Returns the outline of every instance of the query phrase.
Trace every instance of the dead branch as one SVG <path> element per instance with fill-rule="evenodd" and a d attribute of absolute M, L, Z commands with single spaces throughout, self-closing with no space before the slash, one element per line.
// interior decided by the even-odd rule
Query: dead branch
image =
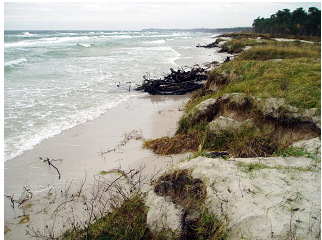
<path fill-rule="evenodd" d="M 15 206 L 14 207 L 15 200 L 13 198 L 14 194 L 13 193 L 11 197 L 11 195 L 5 195 L 7 194 L 3 195 L 8 198 L 11 202 L 11 203 L 13 210 Z"/>
<path fill-rule="evenodd" d="M 51 160 L 47 157 L 45 160 L 41 157 L 38 158 L 44 162 L 47 162 L 49 166 L 51 166 L 56 169 L 56 172 L 57 170 L 59 180 L 61 179 L 61 175 L 59 169 L 51 163 L 53 162 L 51 161 L 62 161 L 62 159 L 56 159 L 58 160 L 53 159 L 50 161 Z"/>
<path fill-rule="evenodd" d="M 17 203 L 19 208 L 24 202 L 25 202 L 33 198 L 33 194 L 30 189 L 29 189 L 24 186 L 22 190 L 22 192 L 19 199 L 14 199 L 14 194 L 10 195 L 4 195 L 6 198 L 10 200 L 12 208 L 14 209 L 15 205 L 15 203 Z"/>
<path fill-rule="evenodd" d="M 114 183 L 115 183 L 123 177 L 127 179 L 128 177 L 127 175 L 131 173 L 133 171 L 135 171 L 135 169 L 130 170 L 128 173 L 125 173 L 124 171 L 117 169 L 113 169 L 109 171 L 108 170 L 107 174 L 112 173 L 120 173 L 121 175 L 121 176 L 117 178 L 110 183 L 108 187 L 106 187 L 105 192 L 107 192 L 110 188 L 110 187 L 114 185 Z"/>
<path fill-rule="evenodd" d="M 207 76 L 208 72 L 204 69 L 196 65 L 189 71 L 182 68 L 176 71 L 171 68 L 171 73 L 166 76 L 162 79 L 149 79 L 144 75 L 144 80 L 141 86 L 138 87 L 134 90 L 140 91 L 147 92 L 153 95 L 180 95 L 200 89 L 204 85 L 200 82 L 207 80 Z"/>

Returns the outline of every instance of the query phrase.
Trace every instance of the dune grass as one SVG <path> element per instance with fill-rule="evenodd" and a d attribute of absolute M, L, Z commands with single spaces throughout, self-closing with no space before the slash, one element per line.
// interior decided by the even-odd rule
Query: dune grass
<path fill-rule="evenodd" d="M 321 102 L 321 85 L 320 81 L 321 77 L 321 63 L 317 60 L 306 58 L 299 58 L 297 59 L 286 59 L 282 61 L 269 61 L 237 60 L 224 65 L 223 65 L 221 69 L 214 72 L 211 74 L 218 74 L 218 71 L 224 71 L 229 74 L 229 83 L 219 94 L 238 92 L 242 92 L 246 94 L 250 94 L 256 97 L 263 98 L 284 98 L 288 104 L 302 108 L 320 108 Z"/>
<path fill-rule="evenodd" d="M 244 35 L 240 35 L 225 44 L 228 47 L 234 52 L 239 52 L 246 46 L 252 46 L 252 48 L 242 52 L 233 60 L 223 64 L 209 73 L 208 80 L 203 89 L 198 90 L 185 106 L 185 111 L 187 115 L 198 104 L 207 99 L 220 97 L 227 93 L 244 93 L 248 96 L 252 96 L 263 99 L 274 98 L 284 98 L 287 104 L 303 109 L 312 108 L 317 108 L 317 112 L 321 111 L 321 44 L 298 41 L 277 41 L 272 39 L 267 36 L 263 39 L 257 39 L 258 36 L 253 36 L 249 34 Z M 273 150 L 278 150 L 274 144 L 269 141 L 269 137 L 262 134 L 255 136 L 249 133 L 242 136 L 231 136 L 217 137 L 214 139 L 208 135 L 206 126 L 209 122 L 195 122 L 188 121 L 192 119 L 185 115 L 179 121 L 176 135 L 172 138 L 152 140 L 145 147 L 159 150 L 157 154 L 169 154 L 178 153 L 186 151 L 196 151 L 201 148 L 213 151 L 215 150 L 219 151 L 229 149 L 239 156 L 252 156 L 253 149 L 258 149 L 255 154 L 264 155 L 271 155 Z M 187 147 L 174 148 L 180 135 L 180 145 L 185 146 L 182 142 L 187 135 L 190 142 L 194 142 L 191 148 Z M 216 91 L 210 90 L 212 85 L 216 85 Z"/>
<path fill-rule="evenodd" d="M 187 105 L 186 110 L 187 111 L 205 99 L 212 97 L 219 97 L 226 93 L 241 92 L 261 98 L 284 98 L 288 104 L 302 108 L 316 108 L 321 109 L 321 46 L 318 44 L 298 42 L 279 42 L 269 40 L 266 45 L 259 45 L 241 53 L 237 58 L 230 62 L 224 64 L 210 72 L 208 82 L 206 86 L 212 84 L 210 83 L 221 85 L 220 91 L 216 92 L 211 92 L 199 91 Z"/>
<path fill-rule="evenodd" d="M 100 219 L 93 224 L 89 227 L 81 230 L 75 231 L 71 230 L 65 233 L 62 239 L 112 239 L 149 239 L 152 235 L 147 231 L 146 224 L 146 220 L 147 208 L 141 195 L 135 194 L 133 197 L 125 200 L 120 207 L 114 209 L 104 217 Z"/>

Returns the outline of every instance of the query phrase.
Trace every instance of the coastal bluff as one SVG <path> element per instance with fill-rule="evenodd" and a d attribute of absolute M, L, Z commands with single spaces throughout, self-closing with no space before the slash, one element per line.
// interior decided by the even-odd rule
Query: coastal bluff
<path fill-rule="evenodd" d="M 230 93 L 218 98 L 210 98 L 200 103 L 182 116 L 182 121 L 195 125 L 206 122 L 207 142 L 230 140 L 248 141 L 245 145 L 227 149 L 231 157 L 227 156 L 211 158 L 209 154 L 200 152 L 209 145 L 199 145 L 199 157 L 183 161 L 173 167 L 176 171 L 191 171 L 192 179 L 201 179 L 205 185 L 206 195 L 204 206 L 213 214 L 218 217 L 229 230 L 228 239 L 238 239 L 242 238 L 253 239 L 281 239 L 296 238 L 315 239 L 320 237 L 321 190 L 321 142 L 320 137 L 321 119 L 318 109 L 302 109 L 286 104 L 284 99 L 262 99 L 248 96 L 243 93 Z M 159 196 L 153 188 L 148 193 L 146 204 L 149 208 L 147 216 L 147 223 L 150 229 L 157 232 L 167 229 L 179 236 L 187 236 L 186 229 L 187 210 L 179 204 L 174 203 L 175 199 L 164 195 Z M 287 155 L 277 156 L 271 156 L 282 144 L 288 148 L 303 153 L 296 156 Z M 241 138 L 242 136 L 260 136 L 269 139 L 271 143 L 254 141 L 250 138 Z M 198 221 L 200 216 L 196 215 L 194 221 Z"/>
<path fill-rule="evenodd" d="M 183 160 L 165 173 L 173 175 L 174 182 L 160 181 L 169 192 L 173 191 L 170 186 L 178 184 L 178 172 L 189 171 L 191 179 L 202 181 L 206 190 L 206 197 L 199 203 L 222 223 L 211 230 L 216 239 L 321 239 L 321 106 L 320 97 L 321 93 L 320 48 L 319 44 L 281 39 L 275 40 L 268 36 L 259 36 L 248 34 L 227 34 L 218 37 L 215 43 L 205 47 L 215 47 L 238 54 L 232 61 L 222 64 L 211 71 L 203 88 L 196 92 L 185 107 L 185 111 L 178 123 L 178 127 L 175 136 L 146 141 L 144 146 L 161 155 L 178 154 L 186 152 L 194 152 L 193 157 Z M 202 229 L 203 214 L 198 207 L 193 209 L 176 202 L 180 194 L 174 198 L 166 193 L 160 196 L 156 188 L 152 187 L 148 194 L 146 203 L 149 208 L 147 222 L 150 229 L 159 233 L 166 229 L 178 236 L 197 235 L 196 230 L 192 230 L 191 224 L 197 229 Z M 304 53 L 301 48 L 310 49 L 310 53 Z M 306 64 L 312 60 L 315 69 Z M 226 234 L 220 235 L 224 228 Z M 187 183 L 187 188 L 191 187 L 191 183 Z M 200 214 L 194 214 L 197 208 Z"/>

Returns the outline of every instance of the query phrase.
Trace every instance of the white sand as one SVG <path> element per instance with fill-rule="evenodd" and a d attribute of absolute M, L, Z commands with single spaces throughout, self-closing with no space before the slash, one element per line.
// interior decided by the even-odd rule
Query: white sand
<path fill-rule="evenodd" d="M 212 212 L 223 219 L 226 219 L 231 232 L 229 239 L 241 239 L 242 237 L 248 239 L 313 239 L 320 238 L 321 224 L 321 164 L 319 155 L 316 161 L 306 157 L 294 157 L 246 158 L 230 159 L 226 160 L 219 158 L 214 159 L 210 158 L 199 157 L 190 161 L 180 163 L 177 167 L 184 169 L 193 169 L 193 178 L 199 178 L 206 182 L 207 188 L 207 205 Z M 263 168 L 255 170 L 249 171 L 239 163 L 250 164 L 262 164 Z"/>
<path fill-rule="evenodd" d="M 24 224 L 18 224 L 22 218 L 23 210 L 17 207 L 13 210 L 8 199 L 4 199 L 5 209 L 4 213 L 6 226 L 11 230 L 5 235 L 5 239 L 29 239 L 25 234 L 27 224 L 43 230 L 45 222 L 51 223 L 51 217 L 43 213 L 37 214 L 40 209 L 45 207 L 48 200 L 44 199 L 50 188 L 54 186 L 56 191 L 60 189 L 64 191 L 69 182 L 74 181 L 74 189 L 87 176 L 85 188 L 90 189 L 94 176 L 103 170 L 107 171 L 113 168 L 120 167 L 125 170 L 132 168 L 138 169 L 145 163 L 144 174 L 148 174 L 161 168 L 165 168 L 176 161 L 180 157 L 157 157 L 151 152 L 142 148 L 143 140 L 130 140 L 125 146 L 120 146 L 117 150 L 102 157 L 99 153 L 115 147 L 124 140 L 124 134 L 136 130 L 141 133 L 144 138 L 151 139 L 174 134 L 177 122 L 181 116 L 184 105 L 191 95 L 179 96 L 146 96 L 138 98 L 132 98 L 113 109 L 108 110 L 105 115 L 66 131 L 54 137 L 44 141 L 31 150 L 12 160 L 5 162 L 4 193 L 10 195 L 14 194 L 16 200 L 20 196 L 24 183 L 35 194 L 32 200 L 33 206 L 24 212 L 30 215 L 30 221 Z M 58 181 L 58 175 L 56 170 L 39 160 L 39 156 L 55 159 L 63 159 L 63 161 L 52 163 L 61 171 L 62 179 Z M 54 204 L 50 209 L 55 209 Z"/>

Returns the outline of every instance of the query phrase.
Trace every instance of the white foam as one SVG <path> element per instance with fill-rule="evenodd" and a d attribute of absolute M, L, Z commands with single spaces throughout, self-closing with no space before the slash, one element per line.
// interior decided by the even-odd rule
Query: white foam
<path fill-rule="evenodd" d="M 20 64 L 26 61 L 35 64 L 25 64 L 27 73 L 16 73 L 23 80 L 18 87 L 10 80 L 15 78 L 15 71 L 6 71 L 7 82 L 5 84 L 7 97 L 5 103 L 6 130 L 5 147 L 5 160 L 11 159 L 34 147 L 45 139 L 56 135 L 63 131 L 98 117 L 108 109 L 116 106 L 130 97 L 141 94 L 114 87 L 119 82 L 124 83 L 131 79 L 133 86 L 137 83 L 141 83 L 142 77 L 147 71 L 161 75 L 164 70 L 174 66 L 174 61 L 182 56 L 170 46 L 174 44 L 178 48 L 174 40 L 181 39 L 172 35 L 168 38 L 164 35 L 159 34 L 148 37 L 146 35 L 130 36 L 134 33 L 124 32 L 97 32 L 93 35 L 88 33 L 57 33 L 39 34 L 43 38 L 26 38 L 22 41 L 15 42 L 7 42 L 4 47 L 17 46 L 17 48 L 11 48 L 4 52 L 9 60 L 13 58 L 12 62 L 8 61 L 4 64 Z M 123 38 L 131 44 L 118 44 L 117 39 Z M 62 53 L 68 46 L 68 52 L 56 55 L 56 51 Z M 102 52 L 96 51 L 102 42 Z M 28 55 L 23 54 L 20 49 L 26 49 Z M 49 54 L 47 49 L 56 44 Z M 33 48 L 22 48 L 25 46 L 33 46 Z M 144 45 L 143 41 L 147 41 L 148 45 Z M 107 44 L 110 40 L 114 44 Z M 126 38 L 134 38 L 131 40 L 126 40 Z M 185 33 L 179 36 L 187 36 Z M 36 52 L 36 58 L 32 58 Z"/>
<path fill-rule="evenodd" d="M 115 107 L 121 103 L 127 100 L 131 97 L 138 95 L 136 94 L 129 95 L 124 95 L 119 99 L 110 100 L 104 105 L 90 109 L 87 109 L 79 111 L 75 111 L 75 113 L 70 115 L 66 117 L 62 117 L 60 122 L 52 122 L 48 124 L 40 129 L 35 129 L 31 132 L 26 133 L 10 139 L 10 141 L 5 140 L 4 145 L 4 161 L 6 161 L 16 157 L 20 155 L 24 152 L 33 148 L 44 140 L 55 136 L 59 134 L 63 131 L 74 127 L 78 125 L 94 119 L 98 117 L 103 114 L 107 110 Z"/>
<path fill-rule="evenodd" d="M 26 36 L 33 36 L 37 34 L 31 34 L 28 32 L 24 32 L 23 35 Z"/>
<path fill-rule="evenodd" d="M 77 35 L 77 33 L 68 33 L 62 32 L 64 33 L 58 33 L 61 35 Z"/>
<path fill-rule="evenodd" d="M 81 46 L 86 47 L 90 47 L 92 45 L 90 44 L 78 44 Z"/>
<path fill-rule="evenodd" d="M 74 37 L 67 36 L 65 37 L 56 37 L 42 38 L 35 40 L 30 40 L 22 41 L 11 43 L 5 43 L 4 46 L 5 50 L 6 48 L 17 47 L 26 47 L 38 45 L 41 46 L 48 45 L 57 44 L 65 42 L 75 42 L 93 39 L 98 37 L 94 36 L 90 37 L 86 36 Z"/>
<path fill-rule="evenodd" d="M 146 44 L 163 44 L 167 41 L 163 39 L 160 40 L 150 41 L 143 42 Z"/>
<path fill-rule="evenodd" d="M 99 37 L 101 38 L 114 40 L 115 39 L 129 39 L 133 38 L 132 36 L 128 35 L 100 35 Z"/>
<path fill-rule="evenodd" d="M 28 61 L 24 58 L 21 58 L 17 59 L 5 62 L 4 64 L 5 68 L 6 66 L 10 66 L 19 64 L 23 62 L 24 62 Z"/>

